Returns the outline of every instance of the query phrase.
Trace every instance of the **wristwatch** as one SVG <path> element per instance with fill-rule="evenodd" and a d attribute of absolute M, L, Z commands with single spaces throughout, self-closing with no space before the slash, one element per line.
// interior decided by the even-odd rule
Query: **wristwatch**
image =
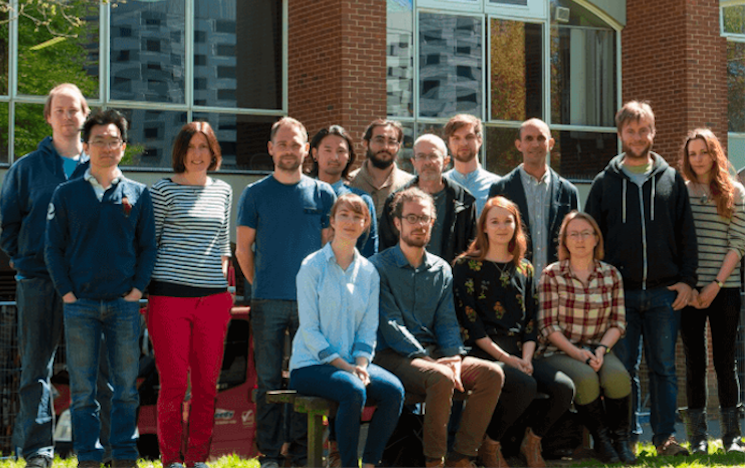
<path fill-rule="evenodd" d="M 717 278 L 716 278 L 712 281 L 715 283 L 720 287 L 720 289 L 724 287 L 724 282 L 721 281 Z"/>
<path fill-rule="evenodd" d="M 607 345 L 603 344 L 598 344 L 596 348 L 603 347 L 605 348 L 605 354 L 606 354 L 610 353 L 610 349 Z"/>

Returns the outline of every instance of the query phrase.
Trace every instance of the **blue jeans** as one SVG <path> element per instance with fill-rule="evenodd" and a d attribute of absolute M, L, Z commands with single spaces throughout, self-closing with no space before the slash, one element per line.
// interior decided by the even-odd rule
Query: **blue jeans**
<path fill-rule="evenodd" d="M 377 405 L 369 427 L 369 432 L 362 460 L 363 464 L 379 464 L 389 438 L 396 426 L 401 412 L 404 396 L 404 389 L 397 376 L 374 364 L 370 364 L 368 368 L 370 383 L 366 388 L 355 375 L 330 365 L 318 365 L 305 367 L 293 370 L 290 379 L 290 388 L 303 394 L 322 397 L 338 402 L 339 406 L 336 414 L 335 425 L 338 445 L 343 467 L 358 467 L 358 443 L 360 428 L 360 418 L 368 397 Z"/>
<path fill-rule="evenodd" d="M 639 421 L 639 403 L 641 399 L 638 374 L 641 358 L 642 341 L 644 346 L 644 353 L 649 370 L 651 405 L 651 425 L 653 432 L 653 443 L 660 446 L 668 437 L 675 434 L 675 420 L 678 388 L 677 382 L 675 356 L 676 342 L 680 325 L 680 311 L 673 310 L 672 305 L 678 294 L 664 287 L 647 290 L 625 291 L 625 298 L 627 329 L 624 337 L 620 339 L 613 349 L 631 376 L 633 409 L 632 437 L 638 438 L 642 431 Z"/>
<path fill-rule="evenodd" d="M 53 457 L 54 449 L 53 444 L 54 414 L 50 380 L 52 373 L 54 357 L 61 338 L 63 327 L 63 312 L 62 301 L 49 278 L 18 279 L 16 296 L 18 311 L 18 337 L 21 356 L 21 376 L 19 393 L 20 409 L 15 429 L 16 433 L 14 438 L 22 444 L 22 456 L 27 459 L 37 455 Z"/>
<path fill-rule="evenodd" d="M 251 323 L 254 340 L 254 355 L 257 378 L 256 404 L 257 410 L 257 429 L 256 440 L 258 449 L 263 455 L 263 460 L 274 460 L 279 462 L 281 458 L 281 449 L 285 438 L 283 410 L 282 405 L 266 403 L 265 395 L 268 390 L 277 390 L 282 388 L 282 369 L 286 332 L 293 339 L 299 325 L 297 301 L 253 299 L 251 303 Z M 289 452 L 294 465 L 304 465 L 307 455 L 307 444 L 304 415 L 290 411 L 289 421 L 290 447 Z"/>
<path fill-rule="evenodd" d="M 119 298 L 108 301 L 80 299 L 73 303 L 64 305 L 64 315 L 68 371 L 70 376 L 71 398 L 71 410 L 74 438 L 73 444 L 79 461 L 102 461 L 104 451 L 100 441 L 100 407 L 96 399 L 100 347 L 102 332 L 105 337 L 110 371 L 110 380 L 113 390 L 109 440 L 113 460 L 129 460 L 138 458 L 136 431 L 136 421 L 139 399 L 136 383 L 139 367 L 139 350 L 140 318 L 138 302 L 129 302 Z"/>

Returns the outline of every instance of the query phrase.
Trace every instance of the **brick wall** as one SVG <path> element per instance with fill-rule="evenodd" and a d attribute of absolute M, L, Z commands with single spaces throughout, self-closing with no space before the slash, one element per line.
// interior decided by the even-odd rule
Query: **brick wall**
<path fill-rule="evenodd" d="M 373 119 L 386 117 L 386 3 L 378 0 L 319 0 L 311 2 L 299 0 L 290 0 L 288 15 L 288 48 L 289 52 L 288 75 L 288 93 L 289 115 L 301 120 L 306 126 L 311 136 L 321 128 L 331 124 L 341 124 L 355 140 L 357 153 L 362 155 L 361 136 L 365 128 Z"/>

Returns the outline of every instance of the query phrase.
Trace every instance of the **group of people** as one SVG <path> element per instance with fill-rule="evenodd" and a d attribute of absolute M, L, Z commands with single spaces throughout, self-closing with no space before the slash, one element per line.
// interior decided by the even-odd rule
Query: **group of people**
<path fill-rule="evenodd" d="M 737 408 L 740 403 L 734 353 L 740 306 L 740 260 L 745 250 L 745 189 L 732 176 L 717 136 L 705 128 L 690 132 L 683 147 L 679 173 L 651 149 L 655 134 L 654 114 L 646 102 L 630 101 L 615 116 L 622 150 L 594 180 L 582 213 L 577 188 L 550 168 L 547 161 L 554 142 L 547 124 L 535 118 L 521 124 L 514 143 L 524 162 L 502 178 L 483 169 L 477 160 L 483 140 L 482 122 L 472 115 L 455 115 L 444 128 L 444 138 L 422 134 L 413 145 L 414 177 L 396 166 L 404 131 L 396 120 L 374 120 L 361 138 L 367 159 L 352 173 L 356 157 L 352 137 L 338 124 L 322 129 L 310 141 L 303 123 L 286 116 L 272 126 L 268 146 L 275 171 L 244 189 L 238 205 L 235 255 L 252 290 L 251 315 L 257 377 L 257 444 L 262 468 L 280 467 L 284 442 L 294 466 L 306 464 L 306 428 L 303 416 L 266 402 L 266 392 L 281 388 L 285 335 L 293 337 L 289 386 L 299 392 L 338 401 L 332 428 L 331 454 L 338 466 L 357 467 L 360 416 L 368 400 L 376 405 L 362 457 L 363 467 L 378 466 L 408 393 L 424 399 L 423 456 L 427 467 L 509 466 L 502 453 L 502 437 L 524 415 L 530 415 L 519 450 L 529 467 L 544 467 L 540 441 L 572 404 L 593 437 L 596 456 L 604 462 L 634 463 L 640 400 L 638 374 L 642 345 L 649 368 L 653 440 L 659 455 L 688 455 L 675 438 L 676 401 L 675 344 L 680 329 L 685 347 L 688 432 L 692 452 L 707 452 L 705 319 L 711 326 L 725 451 L 743 451 Z M 173 145 L 173 174 L 148 188 L 123 176 L 118 166 L 126 147 L 127 121 L 113 109 L 91 114 L 78 88 L 67 83 L 51 90 L 44 112 L 54 134 L 9 169 L 0 193 L 1 243 L 18 277 L 19 339 L 22 351 L 21 410 L 17 427 L 27 468 L 49 468 L 53 456 L 50 372 L 64 320 L 71 388 L 74 441 L 80 468 L 99 467 L 104 458 L 96 384 L 102 358 L 108 365 L 113 394 L 109 440 L 113 467 L 136 467 L 136 387 L 140 300 L 147 287 L 146 319 L 159 372 L 158 439 L 164 468 L 205 467 L 212 432 L 216 386 L 232 299 L 228 287 L 231 187 L 207 174 L 221 167 L 220 147 L 209 124 L 193 121 L 182 128 Z M 448 426 L 455 396 L 467 399 L 449 449 Z M 548 396 L 548 411 L 529 411 L 538 392 Z M 182 404 L 188 387 L 192 391 L 188 424 L 182 424 Z M 310 175 L 302 171 L 308 154 L 314 159 Z"/>

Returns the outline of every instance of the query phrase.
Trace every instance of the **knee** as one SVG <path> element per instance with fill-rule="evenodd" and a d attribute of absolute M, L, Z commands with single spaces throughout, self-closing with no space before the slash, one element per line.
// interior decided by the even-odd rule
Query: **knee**
<path fill-rule="evenodd" d="M 491 388 L 502 389 L 506 380 L 505 373 L 503 369 L 498 365 L 490 361 L 486 361 L 485 365 L 481 369 L 478 374 L 476 380 L 476 384 Z M 533 390 L 534 394 L 535 390 Z"/>
<path fill-rule="evenodd" d="M 345 388 L 339 403 L 344 404 L 350 407 L 361 410 L 365 405 L 367 397 L 366 389 L 359 380 L 358 383 L 353 382 Z"/>
<path fill-rule="evenodd" d="M 592 371 L 592 376 L 590 373 L 584 374 L 579 378 L 574 378 L 575 394 L 575 403 L 581 405 L 586 405 L 596 400 L 600 395 L 600 386 L 598 378 L 596 374 Z"/>
<path fill-rule="evenodd" d="M 623 398 L 631 394 L 631 381 L 628 374 L 624 372 L 613 372 L 606 376 L 601 383 L 604 395 L 610 398 L 617 399 Z"/>
<path fill-rule="evenodd" d="M 436 368 L 429 372 L 425 381 L 425 388 L 427 393 L 435 392 L 439 393 L 444 392 L 452 394 L 454 390 L 454 385 L 451 370 L 443 366 L 440 368 Z"/>

